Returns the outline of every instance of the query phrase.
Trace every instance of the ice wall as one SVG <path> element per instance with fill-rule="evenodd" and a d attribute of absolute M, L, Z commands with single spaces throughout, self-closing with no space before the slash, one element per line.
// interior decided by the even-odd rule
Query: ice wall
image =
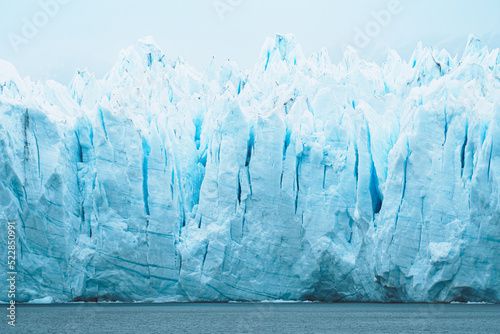
<path fill-rule="evenodd" d="M 201 74 L 180 59 L 169 61 L 150 37 L 121 52 L 118 62 L 102 80 L 87 71 L 78 71 L 68 88 L 52 81 L 36 83 L 20 78 L 11 64 L 0 61 L 0 236 L 6 252 L 8 221 L 16 221 L 18 241 L 18 300 L 23 302 L 48 297 L 60 302 L 84 300 L 158 301 L 293 300 L 438 302 L 463 301 L 500 301 L 500 211 L 498 182 L 500 178 L 500 57 L 498 49 L 490 51 L 471 35 L 462 58 L 418 45 L 408 63 L 391 50 L 383 66 L 361 60 L 353 49 L 347 49 L 341 64 L 332 65 L 325 50 L 306 59 L 292 35 L 280 35 L 266 41 L 254 70 L 243 72 L 231 60 L 218 67 L 213 59 Z M 7 291 L 6 270 L 0 271 L 0 289 Z"/>

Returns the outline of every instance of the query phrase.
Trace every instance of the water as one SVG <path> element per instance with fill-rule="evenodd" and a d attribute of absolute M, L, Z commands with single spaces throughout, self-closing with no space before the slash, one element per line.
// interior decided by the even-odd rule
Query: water
<path fill-rule="evenodd" d="M 420 304 L 347 304 L 325 303 L 236 303 L 220 304 L 209 303 L 205 304 L 83 304 L 61 305 L 25 305 L 17 307 L 17 325 L 15 329 L 9 328 L 5 315 L 0 329 L 0 333 L 69 333 L 73 334 L 86 333 L 232 333 L 411 333 L 500 333 L 500 305 L 482 305 L 440 304 L 436 305 Z"/>

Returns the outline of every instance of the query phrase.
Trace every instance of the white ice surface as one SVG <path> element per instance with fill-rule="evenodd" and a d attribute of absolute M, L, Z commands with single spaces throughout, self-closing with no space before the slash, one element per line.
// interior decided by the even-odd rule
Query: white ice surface
<path fill-rule="evenodd" d="M 254 70 L 243 72 L 231 60 L 218 67 L 213 59 L 203 74 L 179 59 L 170 62 L 150 37 L 123 51 L 115 65 L 102 81 L 86 70 L 78 72 L 68 88 L 52 81 L 37 83 L 21 79 L 11 64 L 0 61 L 0 244 L 7 245 L 7 221 L 17 222 L 18 283 L 16 300 L 60 302 L 86 300 L 154 301 L 242 300 L 441 301 L 500 302 L 500 57 L 498 50 L 490 51 L 471 35 L 463 57 L 452 57 L 446 52 L 418 46 L 408 63 L 392 51 L 382 66 L 361 60 L 353 49 L 346 50 L 342 63 L 333 66 L 325 50 L 306 59 L 292 35 L 280 35 L 266 41 Z M 0 290 L 7 291 L 6 270 L 0 271 Z"/>

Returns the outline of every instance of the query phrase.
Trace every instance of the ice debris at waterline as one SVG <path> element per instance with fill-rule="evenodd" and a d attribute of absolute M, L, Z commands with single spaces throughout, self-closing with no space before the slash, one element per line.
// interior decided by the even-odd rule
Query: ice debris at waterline
<path fill-rule="evenodd" d="M 500 301 L 500 50 L 490 51 L 471 35 L 462 58 L 418 45 L 408 63 L 391 51 L 383 66 L 361 60 L 352 48 L 347 49 L 340 65 L 332 65 L 325 50 L 306 59 L 292 35 L 279 35 L 266 41 L 254 70 L 243 72 L 230 60 L 218 68 L 213 60 L 201 74 L 181 59 L 169 61 L 151 38 L 145 38 L 121 53 L 118 62 L 101 81 L 87 71 L 78 71 L 68 88 L 54 81 L 43 83 L 22 79 L 10 63 L 0 62 L 0 217 L 3 254 L 7 254 L 7 221 L 17 223 L 18 249 L 18 301 L 49 300 L 56 302 L 91 300 L 152 301 L 300 300 L 437 302 Z M 0 271 L 0 290 L 7 291 L 6 270 Z"/>

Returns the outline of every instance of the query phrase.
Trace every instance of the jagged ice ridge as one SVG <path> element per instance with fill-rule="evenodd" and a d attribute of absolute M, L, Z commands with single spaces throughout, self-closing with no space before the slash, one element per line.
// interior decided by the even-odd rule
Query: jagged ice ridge
<path fill-rule="evenodd" d="M 325 50 L 306 59 L 292 35 L 279 35 L 266 41 L 254 70 L 243 72 L 231 60 L 218 67 L 213 59 L 202 74 L 180 59 L 169 62 L 152 38 L 145 38 L 121 53 L 118 62 L 101 81 L 87 71 L 78 71 L 68 88 L 52 80 L 42 83 L 21 78 L 11 64 L 0 60 L 0 239 L 6 254 L 8 221 L 17 223 L 18 249 L 18 301 L 38 300 L 64 302 L 86 300 L 157 301 L 298 300 L 436 302 L 465 301 L 500 301 L 500 50 L 490 51 L 471 35 L 462 58 L 418 45 L 408 63 L 391 50 L 383 66 L 361 60 L 352 48 L 346 49 L 342 62 L 333 66 Z M 6 270 L 0 272 L 0 290 L 7 291 Z"/>

